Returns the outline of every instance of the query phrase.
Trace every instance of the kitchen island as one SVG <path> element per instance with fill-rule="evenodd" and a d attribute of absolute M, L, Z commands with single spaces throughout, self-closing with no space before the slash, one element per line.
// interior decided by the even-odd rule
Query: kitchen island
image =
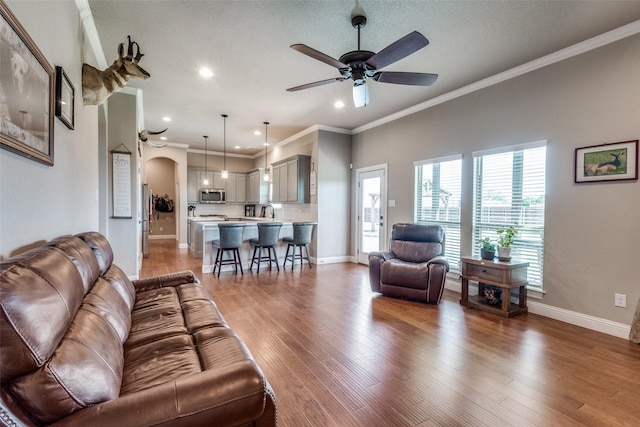
<path fill-rule="evenodd" d="M 195 256 L 199 248 L 203 262 L 202 263 L 202 273 L 212 273 L 216 253 L 211 244 L 212 241 L 219 238 L 218 224 L 222 223 L 241 223 L 246 225 L 243 236 L 243 246 L 239 249 L 242 262 L 243 269 L 249 269 L 253 253 L 253 249 L 249 242 L 250 239 L 258 237 L 258 229 L 257 224 L 260 222 L 282 222 L 283 224 L 279 234 L 280 239 L 293 236 L 293 228 L 291 220 L 274 219 L 254 217 L 232 218 L 227 221 L 220 219 L 211 219 L 196 217 L 191 219 L 191 227 L 195 241 L 190 241 L 190 252 Z M 280 266 L 284 261 L 287 245 L 281 242 L 275 247 Z M 222 269 L 223 272 L 235 269 L 232 265 L 225 265 Z"/>

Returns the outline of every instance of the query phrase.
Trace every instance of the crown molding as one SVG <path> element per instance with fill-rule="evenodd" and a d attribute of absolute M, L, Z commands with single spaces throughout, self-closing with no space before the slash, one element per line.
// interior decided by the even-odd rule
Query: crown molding
<path fill-rule="evenodd" d="M 429 108 L 474 92 L 497 84 L 550 65 L 590 51 L 636 34 L 640 32 L 640 20 L 639 20 L 594 37 L 534 60 L 484 79 L 403 110 L 353 129 L 351 134 L 357 134 Z"/>

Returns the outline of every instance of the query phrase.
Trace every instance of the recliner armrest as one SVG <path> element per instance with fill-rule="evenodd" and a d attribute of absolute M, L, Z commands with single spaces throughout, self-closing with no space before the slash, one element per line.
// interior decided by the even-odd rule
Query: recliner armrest
<path fill-rule="evenodd" d="M 132 283 L 136 290 L 138 292 L 166 287 L 176 286 L 188 283 L 199 283 L 199 280 L 192 271 L 188 270 L 156 276 L 132 281 Z"/>
<path fill-rule="evenodd" d="M 440 264 L 446 267 L 446 272 L 450 271 L 450 266 L 448 260 L 443 256 L 436 256 L 428 261 L 427 264 Z"/>
<path fill-rule="evenodd" d="M 389 251 L 375 251 L 377 252 L 373 252 L 369 253 L 369 259 L 371 259 L 371 257 L 376 257 L 380 258 L 384 261 L 395 258 L 395 254 L 393 252 Z"/>
<path fill-rule="evenodd" d="M 380 292 L 380 266 L 386 261 L 395 257 L 391 251 L 378 251 L 376 252 L 370 252 L 368 257 L 369 265 L 370 287 L 373 292 Z"/>

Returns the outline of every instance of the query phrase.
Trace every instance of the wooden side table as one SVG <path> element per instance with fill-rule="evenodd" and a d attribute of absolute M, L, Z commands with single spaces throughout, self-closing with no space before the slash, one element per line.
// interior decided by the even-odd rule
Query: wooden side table
<path fill-rule="evenodd" d="M 496 314 L 505 317 L 511 317 L 528 311 L 527 304 L 527 272 L 528 262 L 513 261 L 484 260 L 478 257 L 461 257 L 462 269 L 462 293 L 460 304 Z M 484 290 L 486 283 L 502 288 L 502 301 L 500 306 L 485 303 Z M 478 296 L 469 296 L 469 280 L 478 281 Z M 515 288 L 519 288 L 518 304 L 511 303 L 511 291 Z"/>

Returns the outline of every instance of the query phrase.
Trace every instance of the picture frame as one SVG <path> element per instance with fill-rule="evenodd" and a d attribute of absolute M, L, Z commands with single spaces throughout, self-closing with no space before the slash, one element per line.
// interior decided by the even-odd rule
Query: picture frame
<path fill-rule="evenodd" d="M 638 179 L 638 140 L 625 141 L 577 148 L 575 150 L 575 183 L 634 180 Z"/>
<path fill-rule="evenodd" d="M 75 92 L 74 87 L 66 73 L 61 66 L 56 66 L 56 93 L 55 114 L 69 129 L 74 130 L 74 114 Z"/>
<path fill-rule="evenodd" d="M 55 95 L 55 71 L 4 2 L 0 2 L 0 113 L 0 147 L 17 154 L 50 166 L 54 164 L 54 134 L 53 130 Z"/>

